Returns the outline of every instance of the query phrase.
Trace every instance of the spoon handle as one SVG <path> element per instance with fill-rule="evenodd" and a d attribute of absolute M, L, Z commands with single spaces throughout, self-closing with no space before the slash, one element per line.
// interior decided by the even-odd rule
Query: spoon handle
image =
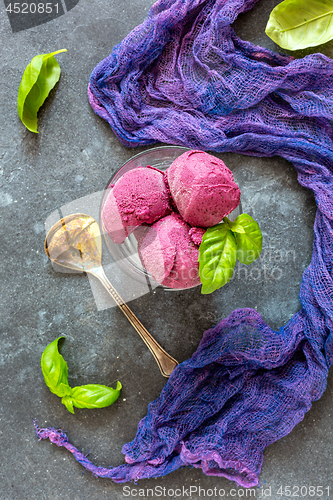
<path fill-rule="evenodd" d="M 169 377 L 174 368 L 178 365 L 178 362 L 165 351 L 151 335 L 128 306 L 111 284 L 106 276 L 102 267 L 98 267 L 90 271 L 90 273 L 97 277 L 102 284 L 128 319 L 146 345 L 153 355 L 163 376 Z"/>

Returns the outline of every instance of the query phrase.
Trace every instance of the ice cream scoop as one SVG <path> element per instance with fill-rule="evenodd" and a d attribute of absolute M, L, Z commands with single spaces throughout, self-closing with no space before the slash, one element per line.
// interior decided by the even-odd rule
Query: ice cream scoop
<path fill-rule="evenodd" d="M 222 221 L 222 219 L 236 208 L 240 201 L 240 190 L 238 186 L 234 181 L 232 173 L 226 166 L 223 161 L 214 156 L 204 152 L 195 150 L 191 150 L 184 153 L 175 160 L 167 170 L 167 180 L 172 198 L 179 212 L 182 216 L 184 220 L 193 226 L 206 227 L 210 227 Z"/>
<path fill-rule="evenodd" d="M 189 288 L 200 284 L 198 258 L 198 247 L 192 240 L 190 234 L 190 227 L 182 218 L 179 214 L 173 213 L 159 220 L 146 229 L 138 243 L 138 251 L 141 261 L 145 268 L 158 283 L 170 288 Z"/>
<path fill-rule="evenodd" d="M 169 192 L 164 179 L 164 174 L 156 168 L 149 167 L 137 167 L 125 173 L 114 185 L 109 187 L 109 193 L 102 210 L 102 219 L 104 228 L 115 243 L 121 244 L 130 233 L 138 226 L 144 223 L 150 224 L 171 212 L 170 199 Z"/>

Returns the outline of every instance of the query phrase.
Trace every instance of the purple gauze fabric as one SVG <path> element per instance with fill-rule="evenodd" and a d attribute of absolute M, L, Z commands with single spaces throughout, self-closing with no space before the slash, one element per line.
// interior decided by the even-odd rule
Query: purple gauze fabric
<path fill-rule="evenodd" d="M 332 284 L 333 238 L 333 159 L 332 136 L 333 96 L 333 62 L 321 54 L 314 54 L 298 60 L 277 54 L 239 39 L 230 25 L 239 14 L 253 7 L 256 0 L 160 0 L 151 9 L 145 22 L 130 33 L 92 73 L 89 86 L 89 99 L 96 113 L 108 121 L 119 139 L 127 146 L 147 145 L 159 141 L 205 150 L 226 151 L 261 156 L 280 155 L 293 163 L 297 170 L 299 182 L 314 192 L 318 208 L 314 228 L 313 258 L 303 275 L 300 293 L 301 310 L 280 331 L 273 331 L 253 309 L 239 309 L 205 333 L 196 353 L 175 369 L 158 399 L 149 405 L 147 417 L 140 421 L 135 439 L 123 447 L 127 464 L 109 469 L 95 466 L 69 442 L 61 430 L 36 428 L 37 435 L 69 449 L 83 466 L 97 475 L 121 482 L 164 475 L 184 465 L 199 467 L 207 474 L 224 476 L 246 487 L 257 485 L 265 447 L 290 432 L 325 390 L 328 370 L 333 361 L 333 288 Z"/>

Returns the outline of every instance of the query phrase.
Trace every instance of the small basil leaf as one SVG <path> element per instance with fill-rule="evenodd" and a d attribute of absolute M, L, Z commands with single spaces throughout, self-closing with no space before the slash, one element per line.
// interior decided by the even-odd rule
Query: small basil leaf
<path fill-rule="evenodd" d="M 52 89 L 59 80 L 61 72 L 60 67 L 54 55 L 66 51 L 66 49 L 62 49 L 48 54 L 43 54 L 35 56 L 25 70 L 18 90 L 17 109 L 19 116 L 23 124 L 32 132 L 37 133 L 37 113 Z"/>
<path fill-rule="evenodd" d="M 66 407 L 68 411 L 74 414 L 73 401 L 71 397 L 69 396 L 64 396 L 61 401 Z"/>
<path fill-rule="evenodd" d="M 237 258 L 237 247 L 235 238 L 228 224 L 222 223 L 207 229 L 203 236 L 202 242 L 199 248 L 199 274 L 202 285 L 201 294 L 209 294 L 228 283 L 232 277 Z"/>
<path fill-rule="evenodd" d="M 68 384 L 68 367 L 66 362 L 58 350 L 58 342 L 64 336 L 61 336 L 49 344 L 44 351 L 41 358 L 41 367 L 46 385 L 49 387 L 50 391 L 60 397 L 70 395 L 72 391 Z"/>
<path fill-rule="evenodd" d="M 251 263 L 258 258 L 261 252 L 262 248 L 262 234 L 259 226 L 257 222 L 249 215 L 243 213 L 236 218 L 235 223 L 242 226 L 245 232 L 241 233 L 237 232 L 235 235 L 236 240 L 238 249 L 237 252 L 237 257 L 240 262 L 247 265 Z"/>
<path fill-rule="evenodd" d="M 325 43 L 333 38 L 333 20 L 332 16 L 333 12 L 332 5 L 332 1 L 318 0 L 285 0 L 273 9 L 271 13 L 266 27 L 265 32 L 271 39 L 281 47 L 290 50 L 297 50 L 320 45 Z"/>
<path fill-rule="evenodd" d="M 101 408 L 106 407 L 110 405 L 118 399 L 122 385 L 118 380 L 116 389 L 107 386 L 95 384 L 90 384 L 82 386 L 78 386 L 73 388 L 71 398 L 73 405 L 78 408 Z"/>

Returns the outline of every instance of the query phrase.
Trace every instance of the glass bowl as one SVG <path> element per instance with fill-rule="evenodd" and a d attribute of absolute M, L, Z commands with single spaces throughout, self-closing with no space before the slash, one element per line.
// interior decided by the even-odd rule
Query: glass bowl
<path fill-rule="evenodd" d="M 125 274 L 139 282 L 145 284 L 150 283 L 152 287 L 161 286 L 166 289 L 171 290 L 179 290 L 183 288 L 168 288 L 156 282 L 143 266 L 139 257 L 137 247 L 137 241 L 133 233 L 128 236 L 122 244 L 118 244 L 114 243 L 106 231 L 103 223 L 102 214 L 103 208 L 109 193 L 109 189 L 128 171 L 140 166 L 145 167 L 148 165 L 157 168 L 163 172 L 172 164 L 174 160 L 185 152 L 190 150 L 189 148 L 177 146 L 162 146 L 147 150 L 136 155 L 130 159 L 115 173 L 109 181 L 102 199 L 100 214 L 100 225 L 106 246 L 113 259 Z M 233 221 L 241 212 L 241 203 L 237 208 L 227 216 Z"/>

